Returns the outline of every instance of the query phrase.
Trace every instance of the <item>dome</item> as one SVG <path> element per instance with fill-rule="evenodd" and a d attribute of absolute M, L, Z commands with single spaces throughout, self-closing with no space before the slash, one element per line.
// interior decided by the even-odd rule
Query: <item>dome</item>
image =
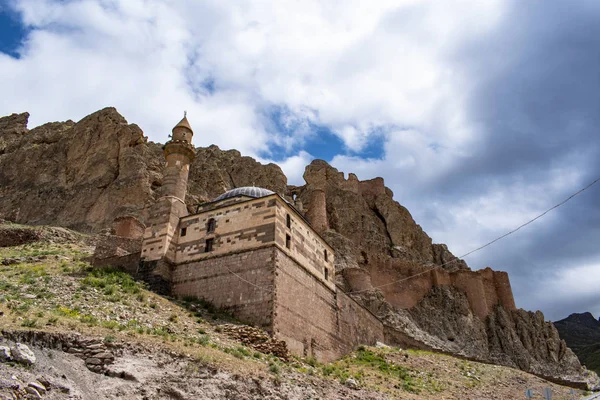
<path fill-rule="evenodd" d="M 238 196 L 245 196 L 249 197 L 258 198 L 264 197 L 276 193 L 267 189 L 256 187 L 240 187 L 228 191 L 224 193 L 217 197 L 214 201 L 219 201 L 221 200 Z"/>

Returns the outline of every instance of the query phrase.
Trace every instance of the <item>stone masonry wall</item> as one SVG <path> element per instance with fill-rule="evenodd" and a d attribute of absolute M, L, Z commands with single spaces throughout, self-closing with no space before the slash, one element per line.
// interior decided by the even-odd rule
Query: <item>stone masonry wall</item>
<path fill-rule="evenodd" d="M 286 254 L 279 250 L 275 252 L 276 267 L 275 282 L 277 288 L 274 301 L 275 305 L 273 328 L 276 337 L 286 342 L 289 350 L 296 355 L 313 356 L 323 362 L 335 360 L 350 351 L 358 344 L 373 344 L 378 340 L 383 341 L 383 326 L 379 320 L 343 293 L 332 290 L 321 281 L 317 279 Z"/>
<path fill-rule="evenodd" d="M 177 297 L 190 296 L 206 299 L 218 307 L 231 312 L 239 319 L 270 330 L 272 321 L 274 276 L 275 272 L 274 251 L 273 245 L 261 248 L 224 255 L 218 255 L 199 261 L 182 264 L 174 267 L 172 275 L 172 294 Z"/>
<path fill-rule="evenodd" d="M 318 279 L 327 285 L 330 289 L 335 290 L 335 281 L 334 254 L 333 250 L 310 226 L 306 221 L 293 211 L 289 205 L 279 199 L 277 200 L 276 214 L 275 241 L 281 250 L 293 258 Z M 286 236 L 290 237 L 290 243 L 288 248 Z M 288 214 L 290 219 L 290 227 L 287 226 L 287 222 Z"/>
<path fill-rule="evenodd" d="M 186 205 L 178 198 L 171 196 L 166 196 L 159 199 L 151 208 L 147 226 L 144 233 L 142 248 L 142 258 L 147 261 L 159 260 L 165 257 L 172 262 L 174 255 L 173 238 L 177 236 L 177 231 L 180 219 L 188 214 Z"/>
<path fill-rule="evenodd" d="M 341 290 L 337 290 L 336 295 L 339 324 L 339 335 L 342 340 L 342 349 L 344 353 L 353 350 L 359 345 L 363 344 L 372 345 L 378 341 L 385 342 L 384 333 L 384 327 L 381 321 L 374 315 Z"/>
<path fill-rule="evenodd" d="M 176 244 L 176 263 L 182 263 L 212 257 L 216 255 L 258 247 L 274 241 L 276 199 L 273 197 L 253 199 L 188 216 L 182 219 L 175 238 Z M 213 239 L 213 251 L 207 252 L 205 247 L 207 239 Z M 209 219 L 214 219 L 215 223 L 214 231 L 208 232 L 208 223 Z"/>
<path fill-rule="evenodd" d="M 471 310 L 482 320 L 493 311 L 494 307 L 499 304 L 508 310 L 516 310 L 515 303 L 507 272 L 494 271 L 489 268 L 477 271 L 461 270 L 450 272 L 440 268 L 436 268 L 417 275 L 411 276 L 404 280 L 389 269 L 374 269 L 375 273 L 371 274 L 372 282 L 366 280 L 363 273 L 351 271 L 344 271 L 344 276 L 347 277 L 352 291 L 356 291 L 368 289 L 370 285 L 377 286 L 384 285 L 380 289 L 389 303 L 398 308 L 405 309 L 410 309 L 418 304 L 434 287 L 443 286 L 452 286 L 464 292 L 467 296 Z M 385 283 L 399 281 L 391 285 L 385 285 Z"/>

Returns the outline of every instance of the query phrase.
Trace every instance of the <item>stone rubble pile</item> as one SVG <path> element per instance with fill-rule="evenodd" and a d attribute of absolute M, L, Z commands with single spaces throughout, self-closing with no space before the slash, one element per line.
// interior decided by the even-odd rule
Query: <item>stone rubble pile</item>
<path fill-rule="evenodd" d="M 272 338 L 269 334 L 262 330 L 254 327 L 241 325 L 225 324 L 224 325 L 220 325 L 222 332 L 231 338 L 236 340 L 253 349 L 265 354 L 271 354 L 283 360 L 289 360 L 289 354 L 286 343 Z"/>
<path fill-rule="evenodd" d="M 74 355 L 84 360 L 87 368 L 92 371 L 98 373 L 102 373 L 106 372 L 106 366 L 111 364 L 114 362 L 115 358 L 114 354 L 108 349 L 106 343 L 98 339 L 90 339 L 71 343 L 66 352 Z"/>

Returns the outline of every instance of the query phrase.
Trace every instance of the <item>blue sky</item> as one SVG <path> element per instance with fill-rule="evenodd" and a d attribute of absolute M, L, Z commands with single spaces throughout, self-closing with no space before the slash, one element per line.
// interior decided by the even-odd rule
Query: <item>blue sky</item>
<path fill-rule="evenodd" d="M 0 52 L 4 53 L 13 57 L 19 57 L 18 49 L 26 37 L 28 29 L 23 25 L 19 14 L 9 7 L 5 5 L 0 5 Z"/>
<path fill-rule="evenodd" d="M 184 109 L 194 127 L 196 146 L 215 145 L 281 165 L 291 184 L 302 184 L 303 167 L 315 158 L 325 159 L 341 171 L 366 179 L 380 176 L 435 242 L 447 243 L 455 255 L 463 254 L 527 221 L 600 176 L 600 72 L 600 3 L 595 0 L 567 1 L 386 1 L 371 2 L 281 1 L 270 3 L 249 2 L 136 0 L 0 0 L 0 114 L 30 111 L 30 127 L 49 121 L 78 119 L 101 108 L 114 105 L 130 122 L 137 123 L 152 140 L 163 142 Z M 518 306 L 542 310 L 548 319 L 559 319 L 573 312 L 590 311 L 600 317 L 600 188 L 599 184 L 536 223 L 466 259 L 473 269 L 489 267 L 509 271 Z"/>

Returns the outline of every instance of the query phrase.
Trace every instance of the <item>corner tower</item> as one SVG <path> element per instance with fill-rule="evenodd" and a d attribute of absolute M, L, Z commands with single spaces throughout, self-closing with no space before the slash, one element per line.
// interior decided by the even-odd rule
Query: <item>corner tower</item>
<path fill-rule="evenodd" d="M 185 199 L 190 165 L 195 157 L 195 150 L 192 144 L 193 131 L 184 112 L 184 117 L 172 130 L 172 138 L 163 147 L 166 163 L 163 175 L 163 182 L 159 198 L 150 209 L 147 227 L 144 234 L 141 257 L 143 262 L 163 260 L 168 263 L 173 261 L 175 244 L 172 239 L 176 234 L 180 218 L 188 215 Z M 161 275 L 168 280 L 166 269 Z"/>

